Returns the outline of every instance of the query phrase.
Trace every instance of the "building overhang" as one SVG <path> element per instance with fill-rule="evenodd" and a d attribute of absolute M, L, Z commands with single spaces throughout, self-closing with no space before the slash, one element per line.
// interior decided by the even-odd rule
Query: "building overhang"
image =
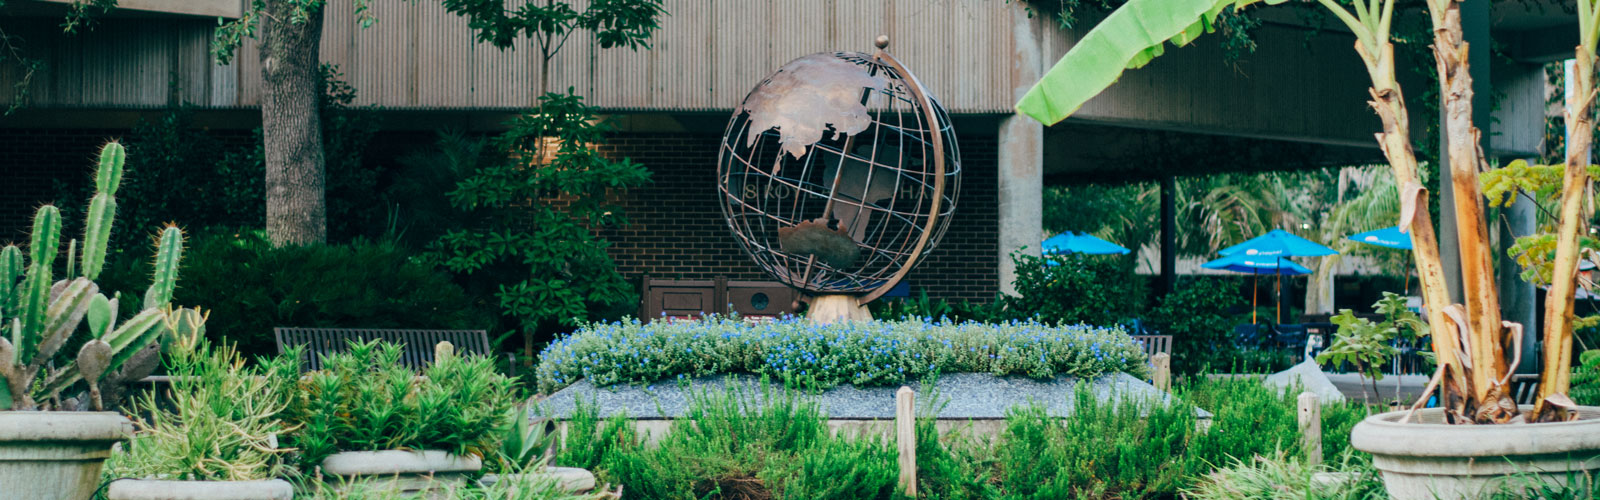
<path fill-rule="evenodd" d="M 244 0 L 117 0 L 116 7 L 102 14 L 108 17 L 198 17 L 237 19 L 243 15 Z M 4 11 L 6 15 L 35 17 L 52 17 L 65 15 L 75 2 L 71 0 L 14 0 L 6 3 Z M 94 7 L 88 7 L 93 11 L 99 10 Z"/>

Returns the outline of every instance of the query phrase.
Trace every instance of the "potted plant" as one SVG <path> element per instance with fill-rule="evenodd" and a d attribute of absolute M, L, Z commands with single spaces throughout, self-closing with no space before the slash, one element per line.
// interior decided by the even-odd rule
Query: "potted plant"
<path fill-rule="evenodd" d="M 551 420 L 543 418 L 536 420 L 530 418 L 530 409 L 528 405 L 519 405 L 512 407 L 506 418 L 510 424 L 500 438 L 501 443 L 493 457 L 486 465 L 486 473 L 478 482 L 485 487 L 503 486 L 512 492 L 521 491 L 526 484 L 541 484 L 545 481 L 553 481 L 556 488 L 569 493 L 585 493 L 594 490 L 596 485 L 594 474 L 582 468 L 548 466 L 554 447 L 554 426 Z"/>
<path fill-rule="evenodd" d="M 324 357 L 322 369 L 303 376 L 290 408 L 291 422 L 300 428 L 289 436 L 292 445 L 300 450 L 303 466 L 319 467 L 322 475 L 334 476 L 348 484 L 380 482 L 380 486 L 408 493 L 458 490 L 481 471 L 484 457 L 494 452 L 500 434 L 508 424 L 505 417 L 513 404 L 512 380 L 496 372 L 493 361 L 487 357 L 455 355 L 447 342 L 439 344 L 434 362 L 419 375 L 400 362 L 402 346 L 376 341 L 362 343 L 352 342 L 349 352 Z"/>
<path fill-rule="evenodd" d="M 103 269 L 116 206 L 114 195 L 120 183 L 125 152 L 115 141 L 102 147 L 95 179 L 96 191 L 88 208 L 81 248 L 76 238 L 68 243 L 61 276 L 56 274 L 62 229 L 61 212 L 48 204 L 37 211 L 26 251 L 12 244 L 0 249 L 0 322 L 6 335 L 0 335 L 0 485 L 4 485 L 8 497 L 35 500 L 83 500 L 98 487 L 102 465 L 113 444 L 130 437 L 133 423 L 119 414 L 103 410 L 116 407 L 125 385 L 149 375 L 159 362 L 163 320 L 172 297 L 182 245 L 182 232 L 176 227 L 166 227 L 158 240 L 152 282 L 138 308 L 125 307 L 119 298 L 103 295 L 94 281 Z M 73 349 L 66 348 L 75 337 L 89 339 Z M 137 311 L 124 318 L 119 310 Z"/>
<path fill-rule="evenodd" d="M 1574 301 L 1580 248 L 1594 246 L 1585 229 L 1591 217 L 1584 208 L 1593 179 L 1589 170 L 1594 127 L 1596 45 L 1600 38 L 1600 6 L 1593 0 L 1577 0 L 1578 34 L 1574 98 L 1565 104 L 1570 136 L 1564 165 L 1494 169 L 1480 184 L 1479 170 L 1487 164 L 1473 119 L 1474 90 L 1459 0 L 1426 0 L 1438 78 L 1443 135 L 1454 202 L 1440 210 L 1452 210 L 1460 224 L 1457 241 L 1441 242 L 1459 249 L 1463 304 L 1453 304 L 1447 292 L 1439 240 L 1429 213 L 1429 198 L 1414 151 L 1407 106 L 1397 76 L 1391 30 L 1398 0 L 1316 0 L 1347 28 L 1371 81 L 1370 104 L 1383 126 L 1376 139 L 1393 172 L 1401 206 L 1400 227 L 1411 235 L 1415 263 L 1426 308 L 1436 371 L 1423 396 L 1411 409 L 1372 416 L 1353 429 L 1352 446 L 1372 454 L 1392 497 L 1398 500 L 1472 497 L 1498 489 L 1508 473 L 1532 473 L 1531 478 L 1550 483 L 1600 469 L 1600 409 L 1577 406 L 1569 397 L 1573 356 Z M 1018 110 L 1049 124 L 1062 120 L 1112 83 L 1125 68 L 1145 65 L 1169 41 L 1180 46 L 1213 29 L 1225 9 L 1286 0 L 1129 0 L 1083 37 L 1017 104 Z M 1558 220 L 1546 233 L 1520 238 L 1513 249 L 1531 281 L 1547 284 L 1539 400 L 1533 405 L 1515 405 L 1507 383 L 1520 360 L 1524 326 L 1502 319 L 1483 200 L 1516 200 L 1519 194 L 1552 195 Z M 1131 37 L 1107 35 L 1137 31 L 1148 36 Z M 1437 401 L 1437 408 L 1421 409 L 1427 401 Z"/>
<path fill-rule="evenodd" d="M 136 402 L 137 413 L 148 416 L 138 424 L 138 433 L 114 453 L 107 470 L 111 476 L 129 478 L 112 481 L 106 491 L 109 500 L 291 500 L 294 492 L 290 483 L 282 479 L 288 449 L 277 447 L 277 435 L 294 430 L 281 421 L 299 372 L 288 356 L 279 356 L 248 367 L 234 348 L 228 345 L 213 346 L 203 338 L 205 316 L 193 309 L 181 309 L 166 322 L 178 340 L 165 358 L 172 389 L 165 400 L 150 392 Z"/>

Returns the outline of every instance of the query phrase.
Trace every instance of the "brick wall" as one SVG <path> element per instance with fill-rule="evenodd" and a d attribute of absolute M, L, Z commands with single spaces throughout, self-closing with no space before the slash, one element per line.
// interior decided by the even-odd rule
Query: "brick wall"
<path fill-rule="evenodd" d="M 34 212 L 40 205 L 54 201 L 57 185 L 87 182 L 91 175 L 98 149 L 109 139 L 121 137 L 126 130 L 85 129 L 61 130 L 0 129 L 0 244 L 11 242 L 25 243 Z"/>
<path fill-rule="evenodd" d="M 721 275 L 737 280 L 766 280 L 771 279 L 742 252 L 722 218 L 715 189 L 716 153 L 720 136 L 692 134 L 625 134 L 609 142 L 604 153 L 633 159 L 653 171 L 653 185 L 631 191 L 623 203 L 632 225 L 605 234 L 612 243 L 611 253 L 625 276 L 635 281 L 645 273 L 658 278 L 707 279 Z M 950 300 L 990 301 L 998 291 L 996 145 L 993 136 L 961 139 L 963 176 L 957 214 L 939 246 L 906 279 L 914 293 L 925 288 L 930 297 Z M 106 129 L 0 129 L 0 238 L 0 242 L 25 240 L 33 209 L 51 199 L 58 183 L 86 183 L 98 147 L 107 139 L 125 136 L 130 131 Z M 432 144 L 432 132 L 384 132 L 376 136 L 367 160 L 389 164 L 399 152 Z M 248 131 L 226 131 L 223 135 L 248 138 Z"/>
<path fill-rule="evenodd" d="M 56 200 L 62 193 L 86 189 L 92 178 L 100 149 L 107 141 L 128 139 L 134 132 L 129 129 L 46 129 L 0 128 L 0 242 L 26 242 L 34 213 L 41 204 L 57 201 L 74 205 L 73 210 L 81 210 L 86 200 Z M 252 130 L 228 129 L 206 131 L 216 147 L 234 150 L 249 146 L 255 140 Z M 129 156 L 141 154 L 134 147 L 130 147 Z"/>
<path fill-rule="evenodd" d="M 723 219 L 715 187 L 719 136 L 682 134 L 640 134 L 615 137 L 602 151 L 609 155 L 630 158 L 652 170 L 654 182 L 650 186 L 630 191 L 622 204 L 632 225 L 605 234 L 612 243 L 611 253 L 623 274 L 636 281 L 644 273 L 657 278 L 706 279 L 721 275 L 737 280 L 771 280 L 767 275 L 744 254 Z M 905 279 L 914 293 L 925 288 L 930 297 L 949 300 L 990 301 L 998 291 L 996 143 L 990 138 L 964 138 L 961 142 L 963 174 L 956 216 L 937 249 Z"/>

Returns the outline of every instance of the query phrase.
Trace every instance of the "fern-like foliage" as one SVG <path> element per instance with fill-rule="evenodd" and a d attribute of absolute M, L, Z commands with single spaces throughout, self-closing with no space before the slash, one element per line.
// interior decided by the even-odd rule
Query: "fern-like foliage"
<path fill-rule="evenodd" d="M 1580 366 L 1575 368 L 1571 384 L 1571 398 L 1579 404 L 1591 406 L 1600 405 L 1600 350 L 1589 350 L 1580 355 Z"/>

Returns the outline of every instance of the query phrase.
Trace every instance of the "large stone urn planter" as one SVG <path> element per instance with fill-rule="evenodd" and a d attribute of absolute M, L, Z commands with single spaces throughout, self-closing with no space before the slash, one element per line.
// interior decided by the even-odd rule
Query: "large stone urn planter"
<path fill-rule="evenodd" d="M 358 481 L 381 490 L 402 493 L 441 494 L 466 486 L 469 476 L 481 470 L 482 462 L 479 457 L 454 455 L 441 450 L 387 450 L 366 452 L 344 452 L 331 455 L 324 460 L 321 467 L 324 474 L 341 477 L 348 482 Z"/>
<path fill-rule="evenodd" d="M 115 443 L 129 439 L 133 432 L 133 423 L 121 415 L 113 412 L 8 412 L 0 412 L 0 491 L 4 499 L 49 500 L 87 500 L 100 485 L 102 467 Z"/>
<path fill-rule="evenodd" d="M 1421 410 L 1411 423 L 1399 424 L 1406 411 L 1384 413 L 1368 417 L 1353 429 L 1351 439 L 1353 448 L 1373 454 L 1373 464 L 1381 473 L 1390 497 L 1396 500 L 1468 499 L 1481 497 L 1494 492 L 1528 485 L 1527 478 L 1536 478 L 1549 484 L 1564 484 L 1570 477 L 1600 470 L 1600 408 L 1581 407 L 1578 421 L 1555 423 L 1495 425 L 1448 425 L 1443 423 L 1441 410 L 1435 409 Z M 1510 475 L 1520 475 L 1515 480 L 1505 480 Z"/>
<path fill-rule="evenodd" d="M 292 485 L 282 479 L 247 481 L 197 481 L 136 479 L 122 479 L 111 482 L 106 494 L 110 500 L 293 500 L 294 493 Z"/>

